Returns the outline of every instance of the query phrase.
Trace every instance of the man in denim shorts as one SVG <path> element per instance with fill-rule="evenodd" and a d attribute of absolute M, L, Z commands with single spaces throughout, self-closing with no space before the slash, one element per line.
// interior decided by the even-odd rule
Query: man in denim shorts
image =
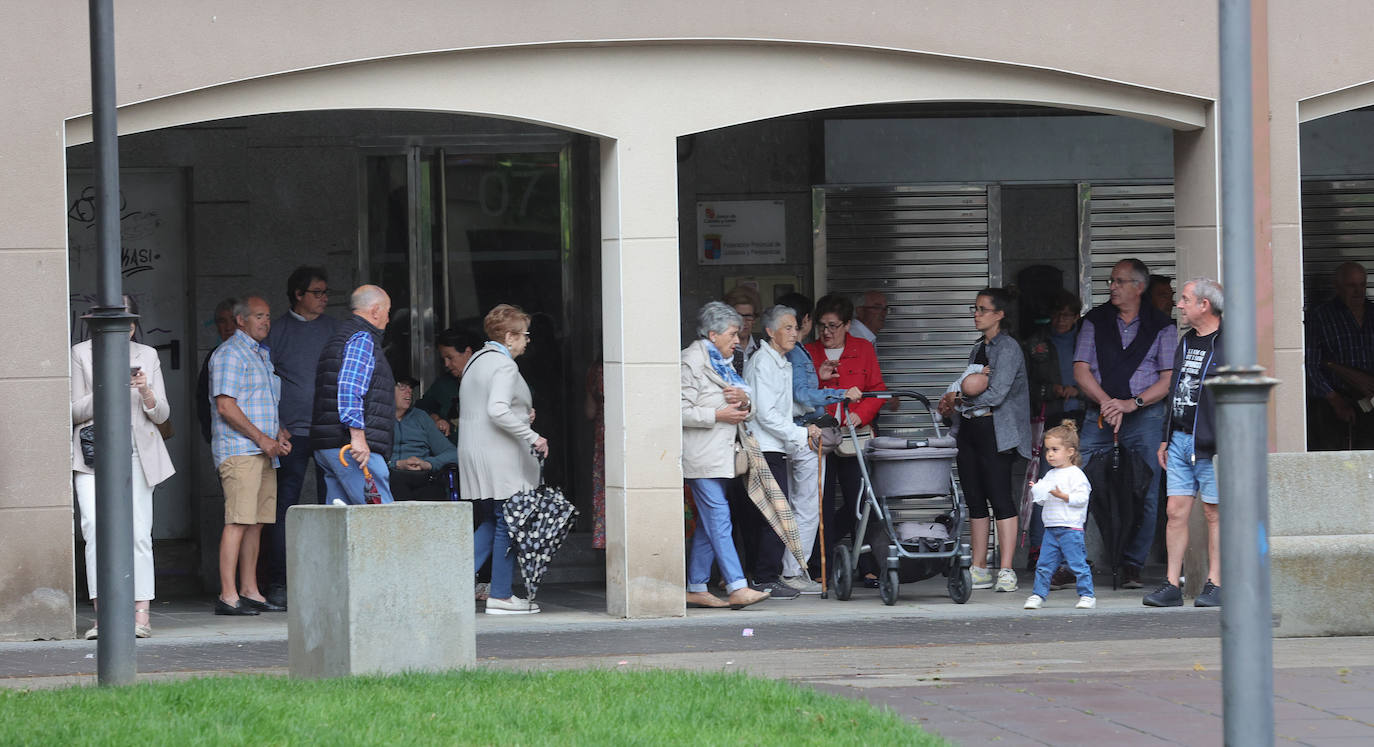
<path fill-rule="evenodd" d="M 1202 592 L 1193 603 L 1200 608 L 1221 606 L 1218 493 L 1213 464 L 1216 451 L 1215 408 L 1212 393 L 1202 384 L 1223 362 L 1221 332 L 1223 298 L 1221 284 L 1207 278 L 1196 278 L 1185 283 L 1177 305 L 1183 323 L 1191 328 L 1178 343 L 1162 440 L 1158 450 L 1159 463 L 1166 469 L 1168 498 L 1166 531 L 1167 581 L 1142 599 L 1145 606 L 1174 607 L 1183 605 L 1180 577 L 1183 557 L 1188 544 L 1188 521 L 1195 496 L 1201 497 L 1208 530 L 1208 576 Z"/>

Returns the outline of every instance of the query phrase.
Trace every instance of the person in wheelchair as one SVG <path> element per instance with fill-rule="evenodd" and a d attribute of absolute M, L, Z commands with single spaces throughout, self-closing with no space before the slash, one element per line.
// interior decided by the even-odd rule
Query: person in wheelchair
<path fill-rule="evenodd" d="M 446 470 L 456 470 L 457 455 L 455 446 L 442 434 L 432 418 L 424 412 L 411 408 L 419 382 L 409 377 L 397 378 L 395 387 L 396 428 L 392 459 L 389 465 L 391 472 L 391 487 L 394 500 L 444 501 L 450 499 L 450 482 L 444 474 Z M 451 484 L 457 485 L 456 475 Z"/>

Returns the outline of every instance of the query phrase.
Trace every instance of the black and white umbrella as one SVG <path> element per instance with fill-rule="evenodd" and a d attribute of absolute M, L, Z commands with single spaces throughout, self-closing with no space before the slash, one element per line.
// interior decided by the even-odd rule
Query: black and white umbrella
<path fill-rule="evenodd" d="M 515 494 L 505 502 L 503 512 L 527 589 L 530 601 L 534 599 L 541 578 L 547 570 L 552 559 L 573 527 L 578 512 L 559 488 L 543 484 L 542 459 L 540 487 Z"/>

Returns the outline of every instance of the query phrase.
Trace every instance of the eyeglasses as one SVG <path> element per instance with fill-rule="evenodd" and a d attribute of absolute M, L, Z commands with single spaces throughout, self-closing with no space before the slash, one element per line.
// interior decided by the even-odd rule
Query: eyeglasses
<path fill-rule="evenodd" d="M 532 339 L 531 338 L 531 333 L 528 331 L 526 331 L 522 333 L 526 340 Z"/>
<path fill-rule="evenodd" d="M 1124 286 L 1138 281 L 1132 278 L 1111 277 L 1108 282 L 1109 286 Z"/>
<path fill-rule="evenodd" d="M 316 290 L 314 289 L 308 289 L 304 292 L 313 295 L 317 298 L 323 298 L 327 296 L 329 292 L 328 288 Z"/>
<path fill-rule="evenodd" d="M 751 320 L 756 318 L 756 314 L 740 314 L 742 319 Z"/>
<path fill-rule="evenodd" d="M 843 323 L 824 323 L 819 325 L 819 328 L 831 332 L 839 330 L 847 326 Z"/>
<path fill-rule="evenodd" d="M 977 306 L 968 307 L 969 311 L 975 315 L 989 314 L 997 311 L 997 309 L 993 308 Z"/>

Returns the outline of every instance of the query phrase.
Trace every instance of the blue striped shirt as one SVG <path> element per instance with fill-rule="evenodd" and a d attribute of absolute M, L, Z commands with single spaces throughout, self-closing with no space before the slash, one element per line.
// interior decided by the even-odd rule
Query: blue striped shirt
<path fill-rule="evenodd" d="M 1323 397 L 1335 390 L 1347 391 L 1342 378 L 1327 369 L 1324 364 L 1335 363 L 1374 373 L 1374 303 L 1366 300 L 1363 325 L 1357 324 L 1353 315 L 1340 299 L 1333 299 L 1311 309 L 1305 321 L 1305 364 L 1309 389 L 1317 397 Z"/>
<path fill-rule="evenodd" d="M 276 438 L 280 430 L 278 411 L 282 381 L 275 373 L 268 349 L 239 329 L 233 336 L 216 348 L 209 359 L 210 377 L 209 395 L 212 415 L 212 455 L 217 467 L 228 457 L 263 453 L 259 446 L 224 420 L 215 406 L 215 397 L 223 395 L 233 398 L 240 409 L 253 425 L 271 438 Z M 273 458 L 273 467 L 278 466 L 278 460 Z"/>
<path fill-rule="evenodd" d="M 358 331 L 351 336 L 345 344 L 338 382 L 337 407 L 341 423 L 349 428 L 364 429 L 364 404 L 365 396 L 370 386 L 375 366 L 375 347 L 371 334 L 365 331 Z"/>

